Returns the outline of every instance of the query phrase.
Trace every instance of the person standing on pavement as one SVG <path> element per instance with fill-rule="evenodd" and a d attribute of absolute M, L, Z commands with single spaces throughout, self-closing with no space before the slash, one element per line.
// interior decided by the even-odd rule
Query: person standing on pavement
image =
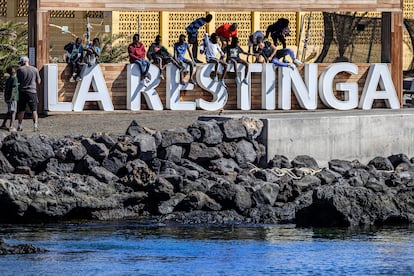
<path fill-rule="evenodd" d="M 198 56 L 198 32 L 200 28 L 211 21 L 213 17 L 211 14 L 209 14 L 205 16 L 207 17 L 201 17 L 195 20 L 186 27 L 187 34 L 188 38 L 188 43 L 192 45 L 192 54 L 196 63 L 203 63 L 197 58 Z"/>
<path fill-rule="evenodd" d="M 19 61 L 19 67 L 16 72 L 19 85 L 19 89 L 18 114 L 18 124 L 17 131 L 23 131 L 22 124 L 26 108 L 27 105 L 32 113 L 32 117 L 34 126 L 34 131 L 38 131 L 38 114 L 37 110 L 38 104 L 37 89 L 37 85 L 41 85 L 41 80 L 38 69 L 30 65 L 28 57 L 21 57 Z"/>
<path fill-rule="evenodd" d="M 18 81 L 16 75 L 16 68 L 12 66 L 11 66 L 6 69 L 6 71 L 9 75 L 9 77 L 6 81 L 5 86 L 4 97 L 6 104 L 7 102 L 8 111 L 5 117 L 1 126 L 2 129 L 7 129 L 10 131 L 15 131 L 15 128 L 13 126 L 15 120 L 17 109 L 17 103 L 19 95 L 18 86 Z M 6 127 L 6 123 L 8 119 L 10 120 L 9 127 L 9 128 Z"/>

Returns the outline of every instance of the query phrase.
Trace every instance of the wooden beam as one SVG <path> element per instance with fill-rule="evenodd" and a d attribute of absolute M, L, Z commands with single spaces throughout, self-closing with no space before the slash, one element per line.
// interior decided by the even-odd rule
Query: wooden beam
<path fill-rule="evenodd" d="M 400 100 L 401 106 L 403 105 L 403 53 L 402 45 L 403 37 L 403 12 L 393 12 L 391 18 L 391 63 L 391 74 L 397 94 Z"/>
<path fill-rule="evenodd" d="M 38 11 L 38 0 L 29 0 L 28 23 L 28 56 L 31 64 L 39 69 L 42 75 L 43 65 L 49 62 L 49 20 L 50 16 L 48 11 Z M 44 111 L 44 78 L 42 77 L 42 83 L 40 88 L 38 92 L 39 104 L 38 108 L 40 113 Z"/>
<path fill-rule="evenodd" d="M 185 11 L 189 12 L 198 11 L 214 11 L 218 12 L 223 11 L 276 11 L 281 12 L 288 11 L 292 12 L 307 11 L 351 11 L 375 11 L 380 12 L 387 11 L 391 12 L 396 11 L 401 11 L 402 8 L 400 0 L 311 0 L 264 0 L 260 1 L 248 0 L 226 0 L 228 1 L 218 0 L 203 1 L 195 0 L 139 0 L 84 0 L 80 1 L 66 0 L 40 0 L 40 9 L 49 10 L 73 10 L 82 11 L 89 10 L 112 11 L 128 10 L 149 11 Z"/>

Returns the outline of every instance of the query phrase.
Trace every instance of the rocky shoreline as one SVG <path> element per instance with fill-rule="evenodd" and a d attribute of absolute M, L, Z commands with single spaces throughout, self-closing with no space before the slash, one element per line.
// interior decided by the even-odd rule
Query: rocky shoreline
<path fill-rule="evenodd" d="M 299 226 L 364 226 L 414 223 L 414 159 L 402 154 L 375 158 L 365 165 L 357 161 L 331 160 L 328 167 L 322 169 L 312 157 L 303 155 L 290 160 L 283 156 L 275 156 L 267 163 L 265 159 L 265 147 L 260 141 L 263 124 L 260 120 L 244 117 L 239 119 L 207 120 L 198 120 L 188 127 L 156 131 L 140 126 L 134 120 L 122 136 L 114 136 L 104 133 L 95 133 L 91 137 L 77 136 L 54 138 L 38 135 L 27 137 L 18 133 L 14 133 L 1 139 L 0 164 L 0 223 L 26 223 L 86 219 L 110 220 L 115 219 L 136 218 L 154 223 L 213 224 L 255 223 L 294 223 Z"/>

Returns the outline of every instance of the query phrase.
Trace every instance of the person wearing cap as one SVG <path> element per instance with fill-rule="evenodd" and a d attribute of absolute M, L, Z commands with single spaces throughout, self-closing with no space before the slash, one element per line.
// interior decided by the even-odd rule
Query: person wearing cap
<path fill-rule="evenodd" d="M 230 38 L 237 37 L 238 33 L 237 27 L 238 27 L 237 23 L 228 24 L 226 23 L 217 28 L 215 33 L 216 33 L 221 42 L 222 49 L 229 45 Z"/>
<path fill-rule="evenodd" d="M 28 57 L 21 57 L 19 61 L 20 68 L 19 66 L 16 73 L 19 85 L 19 99 L 17 108 L 18 112 L 18 122 L 17 131 L 22 131 L 22 123 L 24 116 L 27 105 L 32 113 L 32 117 L 34 125 L 34 131 L 38 131 L 38 117 L 37 108 L 38 104 L 37 89 L 37 85 L 40 85 L 41 81 L 38 69 L 30 65 Z"/>

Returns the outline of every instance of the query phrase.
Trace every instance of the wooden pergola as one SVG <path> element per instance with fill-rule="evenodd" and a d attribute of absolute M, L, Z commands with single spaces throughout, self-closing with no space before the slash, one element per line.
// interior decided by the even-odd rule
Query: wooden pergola
<path fill-rule="evenodd" d="M 49 63 L 49 11 L 54 10 L 89 11 L 117 11 L 121 10 L 150 11 L 241 11 L 253 11 L 304 12 L 319 11 L 336 12 L 341 11 L 356 12 L 382 12 L 381 63 L 390 63 L 393 81 L 400 100 L 402 99 L 403 62 L 402 58 L 403 30 L 403 23 L 402 0 L 312 0 L 264 0 L 260 1 L 248 0 L 213 0 L 207 1 L 189 0 L 84 0 L 77 2 L 70 0 L 29 0 L 29 52 L 39 69 L 42 69 L 44 64 Z"/>

